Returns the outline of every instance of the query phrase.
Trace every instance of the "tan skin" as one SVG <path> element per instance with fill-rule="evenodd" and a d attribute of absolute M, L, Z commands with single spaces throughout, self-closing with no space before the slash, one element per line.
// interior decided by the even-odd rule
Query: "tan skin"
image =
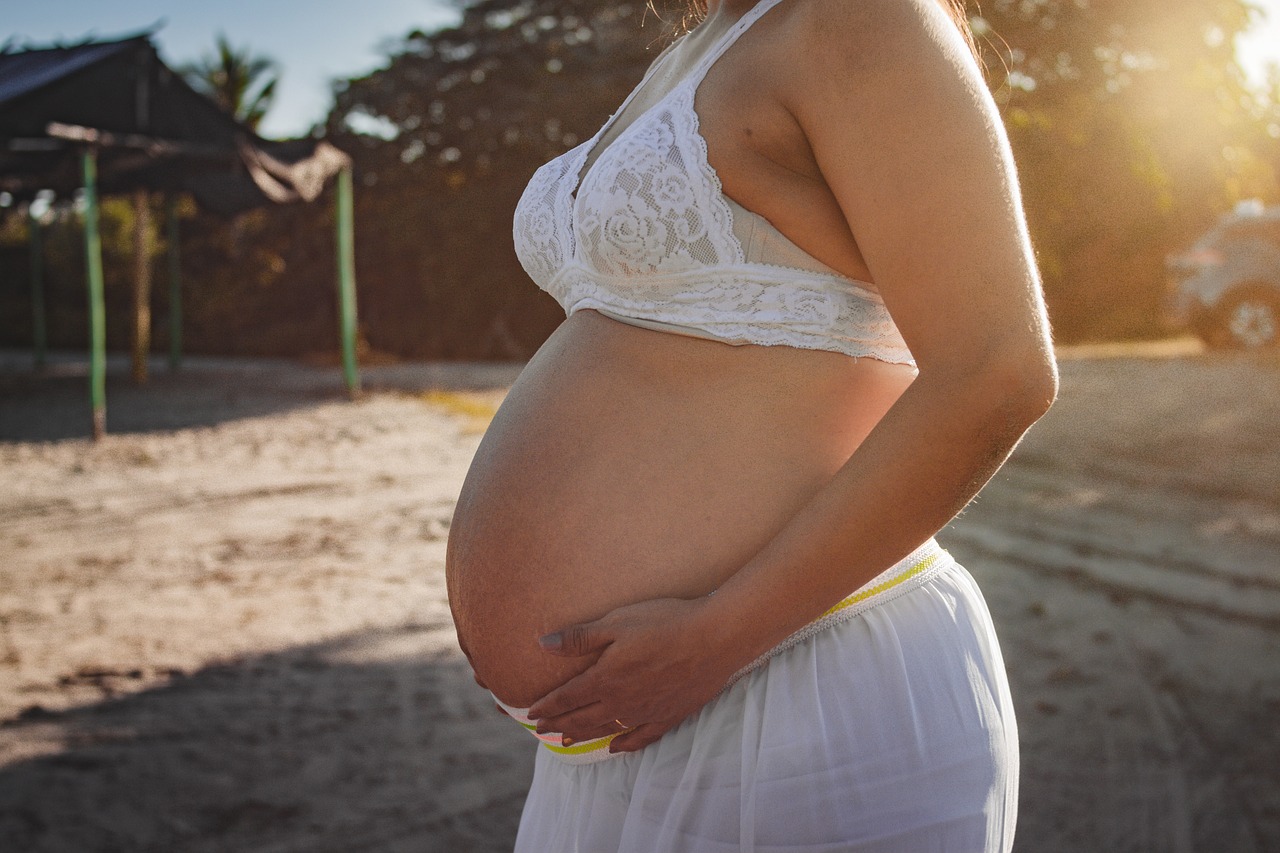
<path fill-rule="evenodd" d="M 1048 329 L 1008 148 L 995 111 L 962 41 L 933 0 L 785 0 L 762 17 L 711 69 L 696 95 L 700 126 L 726 194 L 769 219 L 798 245 L 845 274 L 876 283 L 917 361 L 919 376 L 906 366 L 788 347 L 737 347 L 634 328 L 583 310 L 567 320 L 530 362 L 487 433 L 459 500 L 447 558 L 450 597 L 461 642 L 483 684 L 540 720 L 538 728 L 580 740 L 619 732 L 619 719 L 632 728 L 610 744 L 616 752 L 643 748 L 704 705 L 732 674 L 928 539 L 971 499 L 1057 392 Z M 707 32 L 720 32 L 754 4 L 724 0 L 709 9 Z"/>

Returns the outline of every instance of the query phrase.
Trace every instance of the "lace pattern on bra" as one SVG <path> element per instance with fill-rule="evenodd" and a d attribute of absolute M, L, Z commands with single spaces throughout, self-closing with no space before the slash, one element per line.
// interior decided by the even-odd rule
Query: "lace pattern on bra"
<path fill-rule="evenodd" d="M 582 259 L 603 275 L 635 277 L 743 263 L 743 251 L 732 231 L 732 214 L 719 189 L 719 181 L 706 163 L 705 146 L 697 132 L 695 115 L 690 107 L 693 87 L 685 81 L 610 144 L 583 177 L 573 207 L 573 242 L 584 249 Z M 694 170 L 700 172 L 701 180 L 690 178 Z"/>
<path fill-rule="evenodd" d="M 733 212 L 709 158 L 694 104 L 697 87 L 710 67 L 744 30 L 780 0 L 761 0 L 725 33 L 692 71 L 618 133 L 583 174 L 582 169 L 595 145 L 655 73 L 658 62 L 594 137 L 536 171 L 515 210 L 514 237 L 520 261 L 537 284 L 556 298 L 568 315 L 583 308 L 604 307 L 615 313 L 691 327 L 726 341 L 830 350 L 902 363 L 912 363 L 911 355 L 878 295 L 870 286 L 838 274 L 825 275 L 786 266 L 749 262 L 733 227 Z"/>
<path fill-rule="evenodd" d="M 841 286 L 831 279 L 752 263 L 703 271 L 696 288 L 689 288 L 683 275 L 651 276 L 636 279 L 634 286 L 620 292 L 611 281 L 578 264 L 561 271 L 545 288 L 570 315 L 581 309 L 602 308 L 620 314 L 689 326 L 725 342 L 830 350 L 857 357 L 871 357 L 892 363 L 913 364 L 910 352 L 876 293 Z"/>

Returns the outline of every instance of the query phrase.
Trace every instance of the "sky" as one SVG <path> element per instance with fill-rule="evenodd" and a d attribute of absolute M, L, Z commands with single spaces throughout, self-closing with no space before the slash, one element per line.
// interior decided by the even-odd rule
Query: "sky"
<path fill-rule="evenodd" d="M 213 52 L 216 33 L 224 32 L 234 47 L 249 47 L 253 53 L 275 59 L 283 69 L 274 104 L 258 131 L 269 139 L 305 135 L 315 123 L 322 121 L 331 103 L 330 79 L 357 76 L 386 64 L 380 46 L 417 28 L 428 30 L 458 22 L 459 14 L 447 0 L 0 0 L 0 42 L 13 38 L 45 45 L 54 40 L 79 41 L 89 34 L 101 38 L 132 34 L 163 21 L 154 39 L 165 62 L 177 66 Z"/>
<path fill-rule="evenodd" d="M 172 65 L 186 63 L 212 51 L 216 33 L 225 32 L 232 44 L 275 59 L 283 68 L 275 103 L 259 131 L 266 137 L 302 136 L 326 115 L 331 100 L 330 79 L 359 76 L 384 64 L 384 52 L 379 47 L 415 29 L 429 30 L 456 22 L 459 16 L 450 0 L 0 0 L 0 42 L 13 38 L 44 44 L 54 40 L 77 41 L 91 34 L 99 38 L 130 34 L 164 21 L 155 38 L 163 58 Z M 1252 80 L 1261 84 L 1267 62 L 1280 62 L 1280 0 L 1250 0 L 1267 11 L 1268 18 L 1238 42 L 1241 58 Z"/>

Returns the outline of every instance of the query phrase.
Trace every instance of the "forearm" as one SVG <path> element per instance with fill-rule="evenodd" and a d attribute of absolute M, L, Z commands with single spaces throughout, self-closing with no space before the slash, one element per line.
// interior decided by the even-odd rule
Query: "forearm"
<path fill-rule="evenodd" d="M 702 624 L 709 642 L 746 665 L 916 548 L 955 516 L 999 467 L 1030 424 L 1046 409 L 1054 392 L 1032 374 L 1014 374 L 1005 382 L 975 372 L 970 378 L 920 375 L 840 470 L 755 557 L 726 582 L 707 603 Z"/>

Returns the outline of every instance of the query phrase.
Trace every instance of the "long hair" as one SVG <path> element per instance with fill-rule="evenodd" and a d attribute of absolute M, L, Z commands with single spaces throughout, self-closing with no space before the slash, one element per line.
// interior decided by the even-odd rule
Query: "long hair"
<path fill-rule="evenodd" d="M 981 54 L 972 29 L 966 9 L 965 0 L 937 0 L 959 30 L 967 46 L 979 65 L 983 65 Z"/>
<path fill-rule="evenodd" d="M 965 0 L 936 0 L 959 30 L 966 44 L 973 55 L 981 64 L 981 57 L 965 8 Z M 691 29 L 707 15 L 707 0 L 683 0 L 683 15 L 678 29 L 685 30 Z M 653 0 L 649 0 L 649 8 L 657 12 Z"/>

